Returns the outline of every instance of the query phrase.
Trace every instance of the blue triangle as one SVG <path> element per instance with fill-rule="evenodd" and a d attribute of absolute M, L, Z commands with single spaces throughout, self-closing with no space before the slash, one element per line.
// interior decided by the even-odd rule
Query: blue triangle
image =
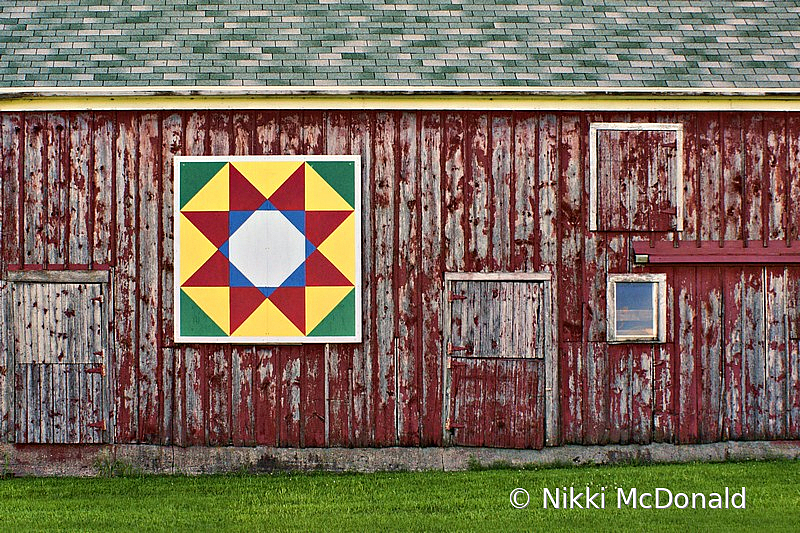
<path fill-rule="evenodd" d="M 265 200 L 265 202 L 260 206 L 258 210 L 267 210 L 265 211 L 277 210 L 277 209 L 269 200 Z"/>
<path fill-rule="evenodd" d="M 229 258 L 229 241 L 226 241 L 219 249 L 220 252 L 227 258 Z"/>
<path fill-rule="evenodd" d="M 306 283 L 306 278 L 305 261 L 281 284 L 281 287 L 304 287 Z"/>
<path fill-rule="evenodd" d="M 271 295 L 276 289 L 275 287 L 258 287 L 258 288 L 262 293 L 265 297 L 269 298 Z"/>
<path fill-rule="evenodd" d="M 305 235 L 305 211 L 293 210 L 281 211 L 281 213 L 299 230 L 301 234 Z"/>
<path fill-rule="evenodd" d="M 229 266 L 229 279 L 231 287 L 254 287 L 253 283 L 245 276 L 231 263 Z"/>
<path fill-rule="evenodd" d="M 229 236 L 233 235 L 255 211 L 229 211 Z"/>
<path fill-rule="evenodd" d="M 316 248 L 307 238 L 306 240 L 306 246 L 305 244 L 306 252 L 306 260 L 316 249 Z"/>

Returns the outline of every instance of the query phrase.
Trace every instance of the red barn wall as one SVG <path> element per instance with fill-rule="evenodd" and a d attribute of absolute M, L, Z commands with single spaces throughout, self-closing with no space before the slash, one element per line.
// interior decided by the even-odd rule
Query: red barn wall
<path fill-rule="evenodd" d="M 729 439 L 800 439 L 800 265 L 734 265 L 634 266 L 630 250 L 634 240 L 672 241 L 674 233 L 588 232 L 588 132 L 591 121 L 681 122 L 685 129 L 685 218 L 680 240 L 748 240 L 755 247 L 765 240 L 800 240 L 800 115 L 789 113 L 618 113 L 279 111 L 118 112 L 10 113 L 2 114 L 2 269 L 111 269 L 113 438 L 116 442 L 190 445 L 365 446 L 442 444 L 442 289 L 444 272 L 541 271 L 554 274 L 560 390 L 547 392 L 558 406 L 560 443 L 705 442 Z M 256 346 L 176 345 L 173 341 L 173 205 L 172 160 L 175 155 L 352 154 L 363 155 L 363 274 L 364 342 L 358 345 Z M 662 345 L 610 345 L 605 342 L 605 280 L 608 272 L 666 272 L 668 284 L 668 338 Z M 11 434 L 9 394 L 0 397 L 0 433 Z M 9 390 L 13 372 L 0 357 L 0 390 Z"/>

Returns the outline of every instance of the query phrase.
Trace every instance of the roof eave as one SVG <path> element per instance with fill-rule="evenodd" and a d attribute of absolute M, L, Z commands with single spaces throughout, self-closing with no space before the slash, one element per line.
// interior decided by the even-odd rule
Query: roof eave
<path fill-rule="evenodd" d="M 594 96 L 684 98 L 737 97 L 788 98 L 800 96 L 800 87 L 601 87 L 552 87 L 514 86 L 510 87 L 472 86 L 454 87 L 448 86 L 146 86 L 82 87 L 78 86 L 40 87 L 12 87 L 0 88 L 0 99 L 67 97 L 239 97 L 281 97 L 296 96 L 300 97 L 347 96 L 359 97 L 424 96 L 535 97 L 590 97 Z"/>

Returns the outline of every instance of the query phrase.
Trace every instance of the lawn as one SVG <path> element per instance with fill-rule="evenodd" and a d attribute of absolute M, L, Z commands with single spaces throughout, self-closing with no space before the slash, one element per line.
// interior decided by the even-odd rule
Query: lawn
<path fill-rule="evenodd" d="M 447 473 L 307 474 L 184 476 L 136 476 L 105 478 L 15 478 L 0 480 L 0 530 L 5 531 L 383 531 L 769 531 L 800 531 L 800 460 L 740 463 L 483 470 Z M 644 509 L 627 505 L 617 509 L 617 488 L 622 488 L 627 498 L 634 487 L 640 495 L 659 487 L 678 492 L 693 493 L 740 492 L 743 485 L 746 489 L 745 509 L 707 509 Z M 544 489 L 568 488 L 585 492 L 587 485 L 593 493 L 605 487 L 605 509 L 561 509 L 543 508 Z M 512 507 L 509 496 L 513 488 L 525 488 L 530 494 L 530 504 L 521 510 Z M 656 503 L 645 495 L 644 504 Z"/>

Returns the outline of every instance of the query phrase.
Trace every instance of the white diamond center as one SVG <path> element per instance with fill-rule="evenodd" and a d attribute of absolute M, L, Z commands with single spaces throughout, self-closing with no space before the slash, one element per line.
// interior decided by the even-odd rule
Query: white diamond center
<path fill-rule="evenodd" d="M 278 287 L 305 261 L 305 237 L 280 211 L 255 211 L 229 239 L 229 259 L 234 266 L 257 287 Z"/>

